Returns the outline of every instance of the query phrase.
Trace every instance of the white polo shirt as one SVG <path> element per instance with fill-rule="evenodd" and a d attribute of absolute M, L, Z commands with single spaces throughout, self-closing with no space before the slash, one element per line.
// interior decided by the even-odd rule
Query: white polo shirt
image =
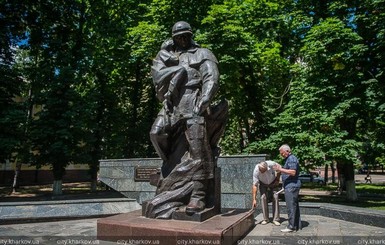
<path fill-rule="evenodd" d="M 258 182 L 262 182 L 262 183 L 267 185 L 272 183 L 275 179 L 276 178 L 275 171 L 273 168 L 274 165 L 279 163 L 277 163 L 273 161 L 268 160 L 264 162 L 268 163 L 267 164 L 267 171 L 263 172 L 265 173 L 260 173 L 258 165 L 258 163 L 255 167 L 253 174 L 253 184 L 256 185 L 260 183 Z"/>

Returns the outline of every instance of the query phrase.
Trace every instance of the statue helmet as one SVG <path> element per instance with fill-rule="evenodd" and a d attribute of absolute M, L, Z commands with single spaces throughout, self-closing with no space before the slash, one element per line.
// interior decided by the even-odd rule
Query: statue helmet
<path fill-rule="evenodd" d="M 189 23 L 188 23 L 184 21 L 178 21 L 180 22 L 176 22 L 172 28 L 172 37 L 176 36 L 181 34 L 188 33 L 192 35 L 193 34 L 192 29 Z"/>

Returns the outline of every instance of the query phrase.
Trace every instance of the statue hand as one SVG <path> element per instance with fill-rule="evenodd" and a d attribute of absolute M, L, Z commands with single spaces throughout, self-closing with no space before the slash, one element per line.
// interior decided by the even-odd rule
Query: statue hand
<path fill-rule="evenodd" d="M 165 99 L 163 102 L 163 105 L 166 113 L 169 114 L 172 110 L 172 105 L 169 99 Z"/>
<path fill-rule="evenodd" d="M 198 115 L 200 115 L 205 112 L 208 107 L 210 103 L 210 101 L 208 97 L 204 96 L 203 96 L 198 103 L 194 109 L 194 113 Z"/>

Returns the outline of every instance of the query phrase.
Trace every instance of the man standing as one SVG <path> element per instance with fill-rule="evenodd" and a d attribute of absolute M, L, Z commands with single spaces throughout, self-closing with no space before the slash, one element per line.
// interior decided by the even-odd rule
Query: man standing
<path fill-rule="evenodd" d="M 268 201 L 271 196 L 273 196 L 273 204 L 272 202 L 273 210 L 273 223 L 278 226 L 280 225 L 279 202 L 278 198 L 278 194 L 276 193 L 278 184 L 279 184 L 280 172 L 276 173 L 272 166 L 278 165 L 278 163 L 271 161 L 263 161 L 256 165 L 253 174 L 253 183 L 252 190 L 253 204 L 253 208 L 257 208 L 257 193 L 260 189 L 263 216 L 264 220 L 260 223 L 263 225 L 267 224 L 269 222 Z"/>
<path fill-rule="evenodd" d="M 279 165 L 275 165 L 274 168 L 278 171 L 282 173 L 282 179 L 283 185 L 285 192 L 285 199 L 287 208 L 288 216 L 288 226 L 284 229 L 281 230 L 281 232 L 291 232 L 296 231 L 302 228 L 301 225 L 299 203 L 299 194 L 301 183 L 298 177 L 300 170 L 299 162 L 296 156 L 292 154 L 289 145 L 285 144 L 279 148 L 280 154 L 284 159 L 285 163 L 283 167 Z"/>

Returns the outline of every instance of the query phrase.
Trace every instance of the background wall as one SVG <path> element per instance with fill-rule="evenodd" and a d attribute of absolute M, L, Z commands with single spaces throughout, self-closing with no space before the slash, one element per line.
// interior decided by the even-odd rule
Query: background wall
<path fill-rule="evenodd" d="M 221 168 L 221 196 L 222 208 L 251 208 L 252 203 L 251 198 L 252 176 L 254 168 L 257 163 L 266 159 L 267 155 L 262 154 L 258 155 L 232 156 L 219 157 L 217 166 Z M 150 185 L 149 182 L 143 182 L 135 181 L 135 168 L 139 166 L 142 167 L 160 167 L 162 162 L 159 158 L 139 159 L 122 159 L 100 160 L 100 167 L 99 180 L 113 189 L 120 192 L 127 197 L 136 199 L 139 204 L 153 197 L 155 193 L 155 187 Z"/>

